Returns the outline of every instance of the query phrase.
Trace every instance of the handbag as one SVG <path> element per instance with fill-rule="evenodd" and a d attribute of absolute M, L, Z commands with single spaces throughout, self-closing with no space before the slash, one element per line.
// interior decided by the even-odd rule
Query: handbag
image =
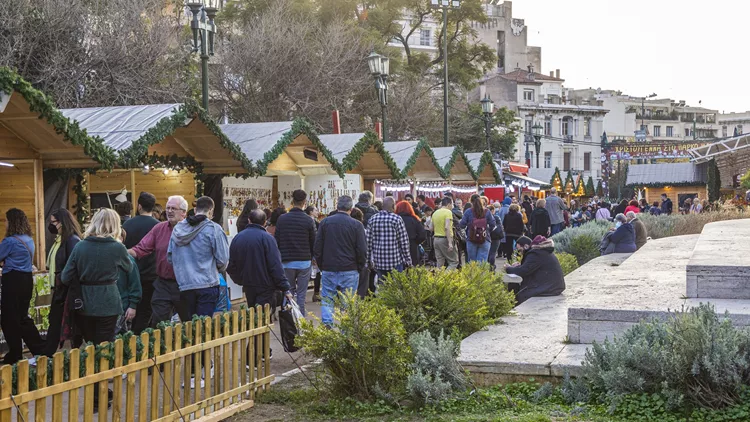
<path fill-rule="evenodd" d="M 290 300 L 285 297 L 280 311 L 278 315 L 278 319 L 280 327 L 282 345 L 285 351 L 290 353 L 298 351 L 299 347 L 295 346 L 295 337 L 299 334 L 298 327 L 301 314 L 299 308 L 294 300 Z"/>
<path fill-rule="evenodd" d="M 225 277 L 219 272 L 219 294 L 216 307 L 214 312 L 220 312 L 222 313 L 231 310 L 231 303 L 227 283 Z"/>

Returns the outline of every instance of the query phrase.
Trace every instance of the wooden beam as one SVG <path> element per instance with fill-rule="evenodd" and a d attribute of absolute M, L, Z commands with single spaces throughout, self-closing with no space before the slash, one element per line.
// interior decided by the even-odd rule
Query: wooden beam
<path fill-rule="evenodd" d="M 46 247 L 45 234 L 46 230 L 44 210 L 44 197 L 43 174 L 43 166 L 41 160 L 34 160 L 33 166 L 34 176 L 35 200 L 36 237 L 35 241 L 36 249 L 35 247 L 37 267 L 40 271 L 46 269 Z"/>
<path fill-rule="evenodd" d="M 5 116 L 3 116 L 0 120 L 1 121 L 12 121 L 31 120 L 35 120 L 39 118 L 39 115 L 33 114 L 27 114 L 27 115 Z"/>
<path fill-rule="evenodd" d="M 130 171 L 131 193 L 131 217 L 135 217 L 136 208 L 137 208 L 136 192 L 135 171 L 131 169 Z"/>

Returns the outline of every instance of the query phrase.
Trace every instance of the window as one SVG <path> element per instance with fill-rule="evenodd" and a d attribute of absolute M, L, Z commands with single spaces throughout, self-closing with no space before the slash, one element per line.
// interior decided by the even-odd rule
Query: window
<path fill-rule="evenodd" d="M 722 137 L 727 137 L 728 135 L 727 126 L 725 125 L 723 126 L 722 127 Z"/>
<path fill-rule="evenodd" d="M 591 119 L 587 117 L 588 118 L 584 118 L 584 136 L 589 137 L 591 136 Z"/>
<path fill-rule="evenodd" d="M 420 32 L 420 45 L 423 46 L 431 46 L 431 39 L 432 41 L 431 34 L 431 30 L 427 29 L 422 29 Z"/>
<path fill-rule="evenodd" d="M 689 128 L 685 128 L 685 136 L 688 137 L 690 136 L 690 130 Z"/>
<path fill-rule="evenodd" d="M 673 126 L 666 126 L 666 136 L 668 137 L 672 137 L 674 136 L 673 132 Z"/>
<path fill-rule="evenodd" d="M 584 171 L 590 171 L 591 169 L 591 152 L 585 152 L 584 155 Z"/>
<path fill-rule="evenodd" d="M 744 133 L 743 130 L 743 125 L 737 125 L 736 128 L 736 132 L 737 130 L 738 135 L 740 135 Z"/>
<path fill-rule="evenodd" d="M 568 135 L 569 133 L 569 126 L 570 120 L 569 118 L 565 118 L 560 122 L 562 123 L 561 130 L 561 135 Z"/>
<path fill-rule="evenodd" d="M 548 169 L 552 167 L 552 162 L 551 164 L 552 158 L 552 152 L 550 151 L 545 151 L 544 154 L 544 168 L 548 168 Z"/>
<path fill-rule="evenodd" d="M 553 135 L 552 134 L 552 122 L 551 118 L 546 118 L 544 122 L 544 135 L 549 136 Z"/>
<path fill-rule="evenodd" d="M 564 158 L 563 169 L 564 171 L 568 171 L 571 170 L 571 152 L 564 152 Z"/>
<path fill-rule="evenodd" d="M 524 133 L 528 135 L 532 135 L 532 128 L 533 126 L 531 118 L 527 118 L 524 122 L 525 124 L 524 129 Z"/>
<path fill-rule="evenodd" d="M 657 137 L 661 136 L 661 126 L 654 126 L 653 129 L 653 136 Z"/>
<path fill-rule="evenodd" d="M 524 89 L 523 94 L 523 100 L 526 101 L 533 101 L 534 97 L 534 90 L 532 89 Z"/>

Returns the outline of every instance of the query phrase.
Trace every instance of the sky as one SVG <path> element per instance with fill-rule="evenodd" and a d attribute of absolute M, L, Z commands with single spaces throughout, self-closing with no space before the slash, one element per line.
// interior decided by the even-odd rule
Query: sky
<path fill-rule="evenodd" d="M 750 110 L 750 83 L 745 76 L 750 59 L 750 2 L 734 0 L 688 1 L 665 0 L 514 0 L 512 17 L 524 19 L 528 33 L 528 45 L 542 47 L 542 74 L 559 68 L 566 87 L 614 89 L 633 96 L 645 96 L 655 93 L 660 97 L 686 101 L 688 105 L 697 106 L 700 100 L 702 106 L 722 112 L 741 112 Z"/>

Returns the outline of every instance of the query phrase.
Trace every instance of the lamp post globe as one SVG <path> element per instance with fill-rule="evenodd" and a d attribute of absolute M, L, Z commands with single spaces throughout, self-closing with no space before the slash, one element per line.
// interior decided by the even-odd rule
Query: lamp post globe
<path fill-rule="evenodd" d="M 207 112 L 209 105 L 208 72 L 208 61 L 210 57 L 214 55 L 214 42 L 216 30 L 215 19 L 218 9 L 216 0 L 190 0 L 186 5 L 190 10 L 192 17 L 190 24 L 193 37 L 192 53 L 200 53 L 201 64 L 202 100 L 202 106 Z"/>
<path fill-rule="evenodd" d="M 375 77 L 379 76 L 381 73 L 381 60 L 382 56 L 374 51 L 367 57 L 368 66 L 371 75 Z"/>
<path fill-rule="evenodd" d="M 379 54 L 374 51 L 367 57 L 368 68 L 370 73 L 373 77 L 375 82 L 375 86 L 381 108 L 382 118 L 382 137 L 384 142 L 388 140 L 387 113 L 387 91 L 388 89 L 387 80 L 389 73 L 389 68 L 390 62 L 388 57 Z"/>

